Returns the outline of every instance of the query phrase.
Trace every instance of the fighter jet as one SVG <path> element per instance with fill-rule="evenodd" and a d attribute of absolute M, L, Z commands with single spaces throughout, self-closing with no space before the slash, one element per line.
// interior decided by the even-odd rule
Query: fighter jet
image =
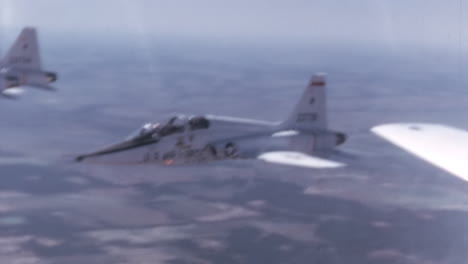
<path fill-rule="evenodd" d="M 15 98 L 15 95 L 24 87 L 33 87 L 48 90 L 54 90 L 56 89 L 48 84 L 57 81 L 57 74 L 53 72 L 45 71 L 42 69 L 37 38 L 36 28 L 27 27 L 22 30 L 13 45 L 5 56 L 0 61 L 0 95 L 11 99 Z"/>
<path fill-rule="evenodd" d="M 343 133 L 328 130 L 327 123 L 325 94 L 326 80 L 324 74 L 320 73 L 314 75 L 293 111 L 284 122 L 271 122 L 240 118 L 210 115 L 189 116 L 181 115 L 171 117 L 166 122 L 156 123 L 148 123 L 121 142 L 84 155 L 76 156 L 76 161 L 88 161 L 125 164 L 156 163 L 168 165 L 201 163 L 211 161 L 247 159 L 259 159 L 267 162 L 314 168 L 334 168 L 344 166 L 341 162 L 330 160 L 326 157 L 334 147 L 345 142 L 347 136 Z"/>
<path fill-rule="evenodd" d="M 422 159 L 468 182 L 468 165 L 465 158 L 468 157 L 468 150 L 466 146 L 468 143 L 468 132 L 463 130 L 443 125 L 435 124 L 407 123 L 397 123 L 393 124 L 387 124 L 376 126 L 371 129 L 372 132 Z"/>

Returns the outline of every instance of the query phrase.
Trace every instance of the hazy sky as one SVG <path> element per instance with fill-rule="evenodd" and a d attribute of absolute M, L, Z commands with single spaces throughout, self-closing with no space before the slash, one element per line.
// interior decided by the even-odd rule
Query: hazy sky
<path fill-rule="evenodd" d="M 23 0 L 0 0 L 0 27 L 17 31 L 23 25 L 34 25 L 40 27 L 42 31 L 50 32 L 111 33 L 126 34 L 130 32 L 137 34 L 168 34 L 203 38 L 207 37 L 218 38 L 273 41 L 278 40 L 301 41 L 367 42 L 395 46 L 407 44 L 418 44 L 445 46 L 452 48 L 464 47 L 467 29 L 468 3 L 464 4 L 461 0 L 416 0 L 404 1 L 382 0 L 292 0 L 288 1 L 274 0 L 240 0 L 230 1 L 208 0 Z"/>

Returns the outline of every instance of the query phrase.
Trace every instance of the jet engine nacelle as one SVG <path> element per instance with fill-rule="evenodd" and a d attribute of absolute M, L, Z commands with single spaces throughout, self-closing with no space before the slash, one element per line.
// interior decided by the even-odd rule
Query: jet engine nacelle
<path fill-rule="evenodd" d="M 346 141 L 347 137 L 344 133 L 338 132 L 331 132 L 327 133 L 319 134 L 315 135 L 315 145 L 314 149 L 319 150 L 328 150 L 334 148 L 334 147 L 342 144 Z"/>
<path fill-rule="evenodd" d="M 346 134 L 345 134 L 341 132 L 336 132 L 334 133 L 335 137 L 335 145 L 337 146 L 342 144 L 346 142 L 347 138 Z"/>
<path fill-rule="evenodd" d="M 49 83 L 54 82 L 58 79 L 58 77 L 56 73 L 52 72 L 45 72 L 45 76 L 47 77 Z"/>
<path fill-rule="evenodd" d="M 57 74 L 52 72 L 28 72 L 26 73 L 21 73 L 22 77 L 20 80 L 24 81 L 25 84 L 47 84 L 53 82 L 57 80 Z"/>
<path fill-rule="evenodd" d="M 12 86 L 16 86 L 26 84 L 46 84 L 51 83 L 56 81 L 58 77 L 56 73 L 52 72 L 34 71 L 17 69 L 15 68 L 12 68 L 5 70 L 1 73 L 4 77 L 7 84 L 11 84 Z"/>

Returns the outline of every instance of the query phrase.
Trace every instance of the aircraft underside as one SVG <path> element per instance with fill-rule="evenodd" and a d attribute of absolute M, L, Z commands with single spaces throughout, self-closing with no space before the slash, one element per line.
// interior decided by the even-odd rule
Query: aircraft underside
<path fill-rule="evenodd" d="M 96 162 L 127 164 L 131 164 L 154 163 L 167 165 L 194 164 L 202 163 L 217 160 L 244 159 L 250 158 L 247 154 L 243 154 L 239 149 L 237 144 L 233 142 L 230 142 L 221 147 L 209 144 L 205 145 L 202 147 L 194 147 L 190 145 L 183 145 L 179 144 L 172 148 L 157 148 L 151 145 L 123 151 L 102 155 L 90 156 L 86 158 L 87 161 Z"/>

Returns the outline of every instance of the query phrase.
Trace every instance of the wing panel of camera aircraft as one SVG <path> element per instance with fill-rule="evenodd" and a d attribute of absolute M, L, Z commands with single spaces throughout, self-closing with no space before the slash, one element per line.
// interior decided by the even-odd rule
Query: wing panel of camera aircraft
<path fill-rule="evenodd" d="M 283 122 L 272 122 L 232 117 L 210 115 L 198 116 L 175 116 L 162 123 L 148 123 L 122 142 L 77 157 L 76 161 L 89 161 L 124 164 L 157 163 L 168 165 L 201 163 L 209 161 L 245 159 L 258 159 L 272 163 L 313 168 L 338 168 L 345 164 L 326 159 L 326 153 L 338 145 L 344 143 L 346 136 L 342 133 L 327 130 L 325 85 L 325 74 L 315 74 L 289 117 Z"/>
<path fill-rule="evenodd" d="M 435 124 L 401 123 L 395 124 L 386 124 L 374 127 L 371 131 L 383 138 L 411 153 L 434 165 L 439 167 L 468 182 L 468 163 L 465 161 L 468 156 L 468 132 L 463 130 L 442 125 Z"/>
<path fill-rule="evenodd" d="M 0 62 L 0 92 L 4 97 L 12 99 L 18 95 L 18 89 L 26 87 L 30 87 L 53 91 L 56 89 L 48 84 L 57 81 L 57 74 L 53 72 L 49 72 L 42 69 L 38 43 L 36 29 L 31 27 L 26 27 L 21 32 L 12 46 L 4 57 Z"/>

